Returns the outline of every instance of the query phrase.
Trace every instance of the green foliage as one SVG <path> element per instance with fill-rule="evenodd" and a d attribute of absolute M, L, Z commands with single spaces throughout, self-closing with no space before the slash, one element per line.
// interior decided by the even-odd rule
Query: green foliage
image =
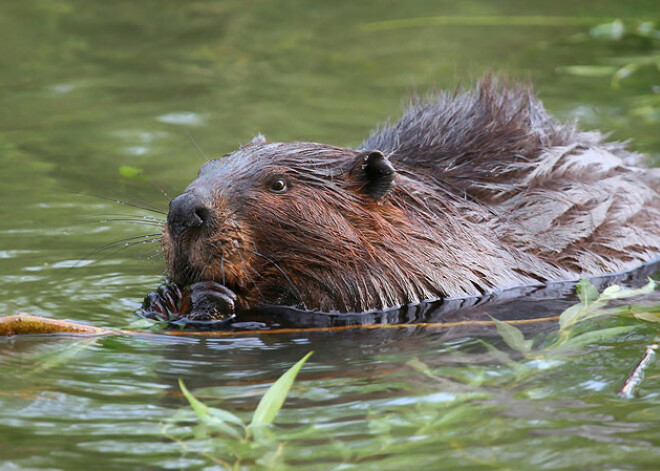
<path fill-rule="evenodd" d="M 279 456 L 277 450 L 274 455 L 268 451 L 274 441 L 274 436 L 267 429 L 273 422 L 283 405 L 297 374 L 313 352 L 309 353 L 290 368 L 275 382 L 269 388 L 260 401 L 253 415 L 251 422 L 247 424 L 238 416 L 226 410 L 208 406 L 194 396 L 186 387 L 182 380 L 179 380 L 179 386 L 184 396 L 188 401 L 196 416 L 199 425 L 192 435 L 197 439 L 210 439 L 216 449 L 212 453 L 200 452 L 203 456 L 227 468 L 234 468 L 240 465 L 242 459 L 257 459 L 256 456 L 261 456 L 261 460 L 269 461 L 271 465 L 277 462 Z M 167 427 L 163 432 L 166 436 L 179 443 L 184 449 L 188 449 L 188 445 L 185 439 L 180 438 L 181 433 L 172 433 Z M 237 461 L 232 465 L 220 456 L 231 456 Z M 173 424 L 177 422 L 182 416 L 177 414 L 172 420 Z"/>
<path fill-rule="evenodd" d="M 598 328 L 590 324 L 588 331 L 584 332 L 579 328 L 585 321 L 625 314 L 632 313 L 634 318 L 644 321 L 653 322 L 660 322 L 660 318 L 652 313 L 645 312 L 635 313 L 627 306 L 606 308 L 611 301 L 636 297 L 650 294 L 656 288 L 656 283 L 650 279 L 646 285 L 637 289 L 625 289 L 618 285 L 609 286 L 601 294 L 588 279 L 583 279 L 577 285 L 576 289 L 580 302 L 566 309 L 559 317 L 559 330 L 553 342 L 536 352 L 532 352 L 533 340 L 525 340 L 523 333 L 515 326 L 493 319 L 498 332 L 507 346 L 529 358 L 547 357 L 554 354 L 577 350 L 586 346 L 610 339 L 636 328 L 635 324 L 622 326 Z M 511 366 L 515 362 L 507 355 L 491 346 L 487 346 L 498 360 Z"/>
<path fill-rule="evenodd" d="M 120 175 L 125 178 L 139 180 L 147 180 L 143 175 L 144 170 L 140 168 L 135 167 L 126 165 L 121 165 L 118 170 Z"/>
<path fill-rule="evenodd" d="M 604 309 L 609 302 L 614 300 L 630 298 L 649 294 L 654 290 L 656 285 L 654 281 L 650 279 L 648 283 L 643 287 L 638 289 L 625 289 L 617 285 L 613 285 L 607 288 L 600 294 L 588 279 L 583 279 L 578 285 L 577 291 L 581 302 L 569 308 L 562 313 L 559 320 L 560 330 L 560 340 L 564 340 L 570 333 L 570 328 L 579 323 L 591 318 L 601 317 L 612 314 L 612 311 Z"/>
<path fill-rule="evenodd" d="M 598 39 L 621 40 L 625 32 L 625 29 L 623 21 L 619 19 L 617 19 L 611 22 L 600 24 L 590 29 L 589 33 L 591 37 Z"/>
<path fill-rule="evenodd" d="M 586 77 L 592 77 L 611 76 L 611 86 L 616 88 L 620 87 L 623 80 L 644 69 L 660 72 L 660 29 L 653 21 L 624 21 L 619 19 L 610 22 L 602 23 L 591 28 L 586 38 L 598 41 L 623 42 L 636 45 L 640 49 L 644 50 L 643 54 L 630 57 L 624 57 L 613 61 L 612 65 L 579 65 L 560 67 L 558 71 L 570 75 Z"/>
<path fill-rule="evenodd" d="M 581 77 L 610 77 L 617 72 L 618 68 L 617 66 L 601 65 L 574 65 L 561 67 L 556 70 L 561 73 Z"/>
<path fill-rule="evenodd" d="M 507 345 L 511 348 L 526 354 L 530 352 L 533 344 L 533 340 L 525 340 L 522 332 L 514 326 L 491 317 L 495 324 L 498 332 Z"/>
<path fill-rule="evenodd" d="M 585 305 L 591 304 L 598 299 L 599 293 L 595 286 L 587 279 L 583 279 L 577 283 L 576 288 L 576 292 L 581 303 Z"/>
<path fill-rule="evenodd" d="M 615 21 L 600 24 L 590 29 L 589 34 L 593 39 L 619 41 L 625 38 L 633 38 L 653 40 L 660 39 L 660 30 L 657 29 L 655 23 L 651 21 L 624 21 L 620 19 L 613 20 Z"/>
<path fill-rule="evenodd" d="M 29 369 L 17 371 L 16 373 L 27 376 L 38 376 L 47 371 L 53 370 L 57 370 L 63 366 L 71 363 L 77 357 L 86 350 L 96 344 L 98 340 L 96 337 L 74 342 L 56 350 L 50 351 L 35 358 L 35 363 L 33 367 Z"/>
<path fill-rule="evenodd" d="M 131 321 L 126 327 L 127 329 L 132 330 L 148 330 L 156 332 L 165 331 L 172 326 L 166 321 L 162 321 L 154 319 L 141 317 Z"/>
<path fill-rule="evenodd" d="M 310 352 L 293 366 L 285 373 L 273 384 L 262 398 L 255 411 L 251 422 L 248 428 L 264 427 L 262 426 L 270 425 L 281 408 L 290 389 L 299 371 L 313 352 Z"/>
<path fill-rule="evenodd" d="M 206 405 L 194 397 L 188 390 L 181 379 L 179 379 L 179 386 L 184 396 L 190 404 L 200 421 L 210 429 L 230 436 L 237 439 L 241 439 L 241 434 L 234 426 L 245 426 L 240 418 L 229 412 L 218 408 L 213 408 Z"/>
<path fill-rule="evenodd" d="M 575 327 L 588 320 L 629 312 L 628 307 L 607 309 L 608 303 L 614 300 L 630 298 L 649 294 L 655 289 L 656 283 L 650 279 L 644 287 L 637 289 L 625 289 L 617 285 L 612 285 L 600 293 L 588 279 L 583 279 L 577 284 L 576 289 L 580 302 L 563 311 L 559 318 L 559 331 L 554 342 L 546 346 L 543 351 L 532 352 L 533 340 L 525 338 L 522 332 L 516 326 L 492 318 L 498 333 L 509 348 L 520 353 L 529 358 L 543 356 L 577 349 L 612 338 L 635 328 L 636 325 L 609 327 L 594 330 L 592 325 L 588 332 L 581 332 Z M 494 358 L 520 372 L 520 365 L 503 352 L 490 345 L 486 344 Z M 639 313 L 634 316 L 642 321 L 660 322 L 660 318 L 650 313 Z"/>

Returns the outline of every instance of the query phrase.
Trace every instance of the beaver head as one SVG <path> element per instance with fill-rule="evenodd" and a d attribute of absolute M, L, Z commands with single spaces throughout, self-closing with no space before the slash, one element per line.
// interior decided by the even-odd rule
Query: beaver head
<path fill-rule="evenodd" d="M 208 162 L 201 167 L 198 176 L 182 194 L 171 201 L 162 242 L 170 279 L 183 286 L 204 280 L 219 281 L 237 294 L 239 307 L 246 308 L 262 304 L 288 304 L 310 309 L 351 310 L 374 307 L 393 302 L 375 287 L 366 267 L 375 263 L 373 245 L 387 234 L 382 213 L 395 179 L 395 171 L 387 158 L 380 151 L 358 151 L 310 143 L 269 143 L 259 136 L 233 153 Z"/>

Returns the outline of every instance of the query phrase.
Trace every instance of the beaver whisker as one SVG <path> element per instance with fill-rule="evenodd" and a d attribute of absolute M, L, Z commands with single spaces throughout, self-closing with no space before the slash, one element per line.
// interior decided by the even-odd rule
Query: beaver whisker
<path fill-rule="evenodd" d="M 285 279 L 289 284 L 294 291 L 304 309 L 308 309 L 304 301 L 300 292 L 296 287 L 290 278 L 286 273 L 275 261 L 264 255 L 258 252 L 246 249 L 242 249 L 254 255 L 262 258 L 270 263 L 282 274 Z"/>
<path fill-rule="evenodd" d="M 154 233 L 152 234 L 148 234 L 120 239 L 104 245 L 85 255 L 87 257 L 112 248 L 120 246 L 120 250 L 136 245 L 146 242 L 153 243 L 161 240 L 162 234 L 160 233 Z"/>
<path fill-rule="evenodd" d="M 140 201 L 146 206 L 141 206 L 135 203 L 106 196 L 89 193 L 81 192 L 67 192 L 68 193 L 93 197 L 113 202 L 119 204 L 151 212 L 165 216 L 167 216 L 167 211 L 160 210 L 149 205 L 144 201 Z"/>
<path fill-rule="evenodd" d="M 184 268 L 182 272 L 182 278 L 190 281 L 186 284 L 190 284 L 197 280 L 194 277 L 196 271 L 194 267 L 188 263 Z"/>
<path fill-rule="evenodd" d="M 124 250 L 133 246 L 141 244 L 143 242 L 135 242 L 128 246 L 122 247 L 101 257 L 94 261 L 97 262 L 111 258 L 123 250 Z M 160 254 L 158 250 L 152 251 L 152 255 L 147 255 L 144 257 L 148 260 L 151 260 L 153 256 L 157 256 Z"/>
<path fill-rule="evenodd" d="M 215 257 L 215 253 L 212 252 L 207 260 L 205 265 L 203 267 L 200 272 L 199 277 L 200 280 L 204 280 L 205 274 L 210 265 L 211 260 Z M 211 281 L 215 281 L 215 277 L 213 276 L 212 275 L 211 280 Z"/>
<path fill-rule="evenodd" d="M 152 216 L 138 215 L 134 214 L 122 213 L 101 213 L 97 214 L 89 214 L 84 217 L 115 218 L 125 218 L 128 220 L 134 219 L 135 220 L 141 220 L 153 222 L 162 225 L 166 223 L 166 218 L 160 218 Z"/>
<path fill-rule="evenodd" d="M 103 260 L 107 258 L 111 257 L 124 250 L 129 249 L 129 248 L 147 243 L 153 244 L 154 242 L 158 242 L 160 239 L 147 239 L 135 241 L 118 246 L 117 250 L 115 250 L 100 258 L 97 261 Z M 160 249 L 158 248 L 152 252 L 151 251 L 152 255 L 156 255 L 160 253 Z M 105 251 L 113 247 L 109 247 L 104 249 Z M 102 251 L 97 251 L 98 253 Z"/>
<path fill-rule="evenodd" d="M 154 227 L 162 227 L 164 223 L 163 221 L 156 221 L 146 220 L 139 218 L 121 218 L 117 217 L 109 218 L 105 217 L 105 218 L 97 220 L 91 221 L 84 221 L 88 224 L 90 223 L 121 222 L 129 222 L 133 224 L 140 225 L 144 225 Z"/>
<path fill-rule="evenodd" d="M 210 263 L 216 255 L 212 250 L 208 258 L 205 263 L 200 266 L 189 265 L 190 269 L 190 277 L 191 283 L 198 281 L 206 280 L 205 275 L 207 270 L 210 266 Z M 211 280 L 215 282 L 215 279 L 212 275 Z"/>
<path fill-rule="evenodd" d="M 240 251 L 238 253 L 241 259 L 243 265 L 245 269 L 246 274 L 254 286 L 259 295 L 262 300 L 266 300 L 263 294 L 259 288 L 256 282 L 250 273 L 250 270 L 245 260 Z"/>
<path fill-rule="evenodd" d="M 221 239 L 209 241 L 209 245 L 215 250 L 220 253 L 227 251 L 231 251 L 235 246 L 232 239 L 226 240 L 228 239 Z"/>
<path fill-rule="evenodd" d="M 220 215 L 224 218 L 223 219 L 228 221 L 229 219 L 238 213 L 239 209 L 235 209 L 227 213 L 223 213 Z M 214 215 L 214 222 L 217 222 L 218 217 L 216 216 L 218 215 Z M 235 228 L 235 222 L 231 221 Z"/>
<path fill-rule="evenodd" d="M 164 197 L 169 201 L 167 202 L 171 202 L 172 198 L 169 195 L 165 190 L 164 188 L 151 181 L 149 181 L 149 183 L 161 192 Z"/>
<path fill-rule="evenodd" d="M 186 133 L 189 138 L 197 150 L 201 155 L 203 158 L 203 162 L 207 162 L 209 160 L 207 156 L 201 148 L 195 139 L 190 131 L 186 131 Z"/>
<path fill-rule="evenodd" d="M 225 254 L 221 253 L 221 262 L 220 266 L 221 270 L 220 269 L 222 276 L 222 284 L 225 285 L 226 285 L 226 277 L 224 269 L 224 255 Z"/>
<path fill-rule="evenodd" d="M 81 256 L 81 260 L 70 267 L 72 269 L 79 267 L 84 260 L 93 257 L 102 252 L 114 248 L 119 247 L 118 249 L 94 260 L 96 262 L 107 259 L 128 248 L 146 243 L 151 243 L 160 241 L 161 233 L 156 234 L 150 234 L 122 239 L 118 240 L 86 253 Z M 146 258 L 149 259 L 155 255 L 162 255 L 161 250 L 157 250 L 150 256 Z"/>

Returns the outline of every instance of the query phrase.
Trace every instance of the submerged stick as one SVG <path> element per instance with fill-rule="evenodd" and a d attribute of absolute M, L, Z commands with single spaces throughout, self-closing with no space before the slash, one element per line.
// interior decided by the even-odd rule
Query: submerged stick
<path fill-rule="evenodd" d="M 619 396 L 628 399 L 633 398 L 637 387 L 640 385 L 644 378 L 645 371 L 653 360 L 654 360 L 656 352 L 659 346 L 658 344 L 654 344 L 647 347 L 645 352 L 642 358 L 633 369 L 628 376 L 618 393 Z"/>

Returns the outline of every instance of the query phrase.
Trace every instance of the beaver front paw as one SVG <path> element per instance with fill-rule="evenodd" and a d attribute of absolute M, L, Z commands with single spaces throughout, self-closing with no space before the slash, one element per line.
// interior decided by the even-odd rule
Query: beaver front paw
<path fill-rule="evenodd" d="M 188 316 L 189 319 L 195 321 L 216 321 L 228 319 L 234 316 L 234 305 L 236 298 L 236 294 L 223 285 L 213 281 L 201 281 L 191 285 L 189 289 L 192 306 L 192 309 Z"/>
<path fill-rule="evenodd" d="M 156 292 L 149 293 L 144 299 L 142 306 L 136 313 L 140 316 L 154 320 L 172 323 L 184 323 L 228 321 L 234 317 L 234 304 L 237 296 L 226 287 L 214 281 L 202 281 L 193 284 L 185 290 L 181 289 L 177 284 L 167 282 L 158 288 Z"/>
<path fill-rule="evenodd" d="M 156 292 L 152 292 L 145 296 L 143 303 L 137 314 L 143 317 L 159 321 L 173 322 L 187 316 L 191 309 L 191 299 L 189 293 L 185 293 L 177 284 L 166 282 L 166 284 L 161 285 Z"/>

